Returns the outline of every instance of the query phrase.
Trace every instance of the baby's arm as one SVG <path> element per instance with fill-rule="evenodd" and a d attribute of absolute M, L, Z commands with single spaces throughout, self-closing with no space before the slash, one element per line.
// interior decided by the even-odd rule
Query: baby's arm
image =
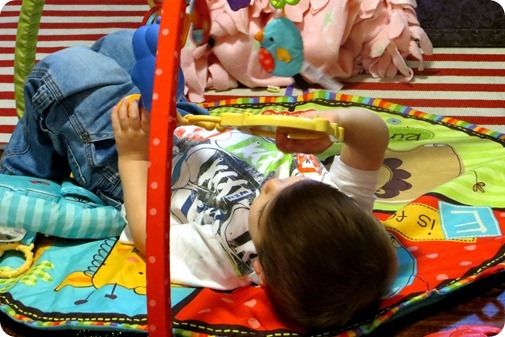
<path fill-rule="evenodd" d="M 137 101 L 128 102 L 127 100 L 123 100 L 119 106 L 113 108 L 111 118 L 114 131 L 118 156 L 118 166 L 122 184 L 126 216 L 128 224 L 135 246 L 141 253 L 145 255 L 146 243 L 146 220 L 147 186 L 149 138 L 150 125 L 148 113 L 143 109 L 139 109 Z"/>
<path fill-rule="evenodd" d="M 368 110 L 360 108 L 341 108 L 336 110 L 326 111 L 311 111 L 307 112 L 302 116 L 312 118 L 324 118 L 336 123 L 344 128 L 344 144 L 340 156 L 341 161 L 352 168 L 369 171 L 374 171 L 379 169 L 382 164 L 389 137 L 387 127 L 383 120 L 374 113 Z M 289 139 L 285 131 L 279 128 L 276 139 L 277 147 L 284 152 L 321 153 L 332 144 L 328 137 L 324 137 L 314 140 L 301 140 Z M 290 134 L 297 130 L 289 130 Z"/>

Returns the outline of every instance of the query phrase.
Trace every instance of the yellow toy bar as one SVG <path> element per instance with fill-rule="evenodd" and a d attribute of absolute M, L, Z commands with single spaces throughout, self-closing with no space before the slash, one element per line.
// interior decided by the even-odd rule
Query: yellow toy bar
<path fill-rule="evenodd" d="M 329 136 L 330 140 L 334 142 L 341 142 L 344 138 L 344 128 L 323 118 L 315 118 L 313 119 L 301 117 L 281 115 L 266 115 L 243 113 L 222 113 L 216 116 L 204 115 L 194 115 L 190 114 L 182 116 L 177 112 L 177 117 L 179 125 L 197 125 L 209 131 L 215 129 L 222 132 L 227 129 L 234 128 L 243 132 L 265 137 L 275 138 L 278 127 L 298 129 L 297 132 L 288 133 L 288 138 L 309 140 L 314 139 L 320 139 L 323 133 Z M 125 97 L 128 101 L 139 100 L 140 96 L 138 93 Z"/>

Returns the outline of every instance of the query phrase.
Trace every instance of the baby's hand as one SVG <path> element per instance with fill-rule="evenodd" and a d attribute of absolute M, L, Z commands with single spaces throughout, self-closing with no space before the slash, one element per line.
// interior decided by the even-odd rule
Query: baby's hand
<path fill-rule="evenodd" d="M 299 133 L 306 134 L 308 131 L 301 129 L 278 127 L 276 134 L 276 144 L 279 150 L 288 153 L 292 153 L 294 152 L 316 154 L 324 152 L 332 143 L 332 142 L 327 134 L 323 132 L 314 132 L 310 139 L 297 139 L 296 134 Z M 300 115 L 300 117 L 309 118 L 323 118 L 327 119 L 331 122 L 335 122 L 334 113 L 330 112 L 308 111 Z"/>
<path fill-rule="evenodd" d="M 383 162 L 385 153 L 389 139 L 389 132 L 386 124 L 379 115 L 372 111 L 367 109 L 356 107 L 349 107 L 345 108 L 336 108 L 332 110 L 320 111 L 308 111 L 301 116 L 309 118 L 323 118 L 337 124 L 343 128 L 345 134 L 342 148 L 340 152 L 340 159 L 347 165 L 356 169 L 373 171 L 379 169 Z M 299 140 L 287 139 L 286 134 L 279 133 L 276 138 L 278 148 L 286 152 L 320 153 L 330 145 L 330 140 L 326 138 L 319 140 Z"/>
<path fill-rule="evenodd" d="M 148 155 L 150 131 L 150 122 L 148 112 L 144 109 L 140 109 L 138 105 L 138 101 L 130 101 L 123 99 L 118 106 L 114 107 L 111 114 L 112 124 L 115 136 L 117 150 L 119 158 L 135 160 L 148 160 Z"/>

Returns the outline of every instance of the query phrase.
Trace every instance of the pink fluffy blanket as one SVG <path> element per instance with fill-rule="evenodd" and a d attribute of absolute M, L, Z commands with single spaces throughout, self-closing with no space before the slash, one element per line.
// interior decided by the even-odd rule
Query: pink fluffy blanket
<path fill-rule="evenodd" d="M 422 54 L 431 55 L 432 45 L 428 37 L 420 25 L 415 12 L 416 0 L 301 0 L 296 6 L 286 6 L 284 15 L 295 23 L 301 31 L 304 48 L 304 59 L 338 81 L 362 73 L 367 73 L 376 78 L 393 78 L 405 81 L 412 80 L 413 70 L 407 65 L 406 60 L 409 56 L 419 60 L 419 69 L 423 69 Z M 261 68 L 258 58 L 259 43 L 254 38 L 254 34 L 265 27 L 269 21 L 280 16 L 279 11 L 274 9 L 267 0 L 251 0 L 251 5 L 236 12 L 230 9 L 227 0 L 207 0 L 211 19 L 211 34 L 215 40 L 215 47 L 199 46 L 189 43 L 183 48 L 181 63 L 186 80 L 188 98 L 192 101 L 199 102 L 204 100 L 205 89 L 225 90 L 237 87 L 239 83 L 248 87 L 287 86 L 293 82 L 292 78 L 274 77 Z"/>

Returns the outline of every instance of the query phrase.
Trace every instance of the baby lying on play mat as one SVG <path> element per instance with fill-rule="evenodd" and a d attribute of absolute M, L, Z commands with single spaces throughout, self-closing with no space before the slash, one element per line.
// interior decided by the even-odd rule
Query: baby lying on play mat
<path fill-rule="evenodd" d="M 326 137 L 311 141 L 297 141 L 287 137 L 288 130 L 279 130 L 275 141 L 234 131 L 221 133 L 192 126 L 178 127 L 174 135 L 171 217 L 171 276 L 174 283 L 228 290 L 257 283 L 264 287 L 281 317 L 309 329 L 325 329 L 339 326 L 375 307 L 381 297 L 387 294 L 396 272 L 395 251 L 384 228 L 371 214 L 378 174 L 388 141 L 387 127 L 376 115 L 366 110 L 349 108 L 318 114 L 346 128 L 343 149 L 328 172 L 313 156 L 287 153 L 320 153 L 332 143 Z M 149 135 L 149 115 L 133 101 L 116 105 L 121 98 L 138 91 L 131 81 L 130 73 L 134 62 L 131 45 L 132 32 L 125 31 L 105 37 L 90 48 L 74 47 L 52 54 L 37 64 L 25 83 L 26 109 L 2 157 L 2 173 L 33 176 L 60 181 L 72 173 L 77 183 L 95 193 L 107 203 L 119 208 L 124 204 L 128 224 L 122 239 L 133 241 L 141 253 L 145 253 L 145 230 Z M 206 113 L 203 109 L 186 102 L 182 94 L 183 82 L 180 80 L 177 102 L 180 113 Z"/>

